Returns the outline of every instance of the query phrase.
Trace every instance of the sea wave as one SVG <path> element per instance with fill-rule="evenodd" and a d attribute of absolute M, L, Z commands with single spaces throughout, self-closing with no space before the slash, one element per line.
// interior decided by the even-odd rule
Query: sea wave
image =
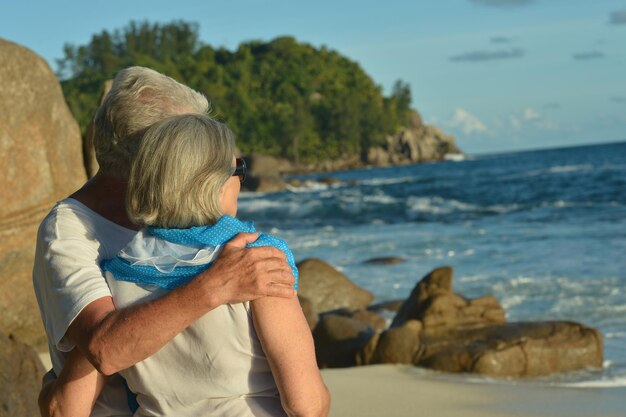
<path fill-rule="evenodd" d="M 590 380 L 570 382 L 559 382 L 554 384 L 554 386 L 566 387 L 587 388 L 605 388 L 622 387 L 626 387 L 626 375 L 613 378 Z"/>
<path fill-rule="evenodd" d="M 266 215 L 271 214 L 275 215 L 278 214 L 291 217 L 300 218 L 310 215 L 321 207 L 322 203 L 318 200 L 308 200 L 305 205 L 301 201 L 287 200 L 285 199 L 277 200 L 270 198 L 257 198 L 251 199 L 240 200 L 239 207 L 241 217 L 250 217 L 254 219 L 255 216 L 262 213 Z"/>
<path fill-rule="evenodd" d="M 472 212 L 482 214 L 503 214 L 518 210 L 520 206 L 517 204 L 505 204 L 479 205 L 463 202 L 459 200 L 443 198 L 439 196 L 429 197 L 410 196 L 406 201 L 406 213 L 409 218 L 415 217 L 417 215 L 425 213 L 429 214 L 442 215 L 458 212 Z"/>
<path fill-rule="evenodd" d="M 380 186 L 400 184 L 412 182 L 416 182 L 416 178 L 413 176 L 403 176 L 405 177 L 389 178 L 378 178 L 362 180 L 361 183 L 362 185 L 371 186 Z"/>
<path fill-rule="evenodd" d="M 530 170 L 525 172 L 517 173 L 505 176 L 500 179 L 504 180 L 513 180 L 526 179 L 545 175 L 558 174 L 578 172 L 586 172 L 591 171 L 596 169 L 595 165 L 589 164 L 581 164 L 577 165 L 560 165 L 542 169 L 538 169 Z"/>

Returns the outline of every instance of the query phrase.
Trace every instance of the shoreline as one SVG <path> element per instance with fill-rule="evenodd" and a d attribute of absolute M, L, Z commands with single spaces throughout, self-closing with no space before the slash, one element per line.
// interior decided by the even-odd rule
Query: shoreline
<path fill-rule="evenodd" d="M 363 367 L 322 370 L 322 375 L 332 395 L 330 416 L 391 417 L 401 417 L 418 415 L 440 417 L 612 417 L 623 416 L 626 408 L 626 387 L 598 388 L 584 388 L 549 386 L 524 380 L 517 380 L 497 382 L 481 382 L 465 380 L 463 375 L 444 374 L 404 365 L 372 365 Z"/>

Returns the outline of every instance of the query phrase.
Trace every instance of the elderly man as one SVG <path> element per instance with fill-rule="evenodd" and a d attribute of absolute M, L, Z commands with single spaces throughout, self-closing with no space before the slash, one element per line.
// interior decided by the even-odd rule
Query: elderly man
<path fill-rule="evenodd" d="M 256 239 L 256 234 L 241 234 L 228 244 L 212 267 L 188 283 L 157 299 L 124 309 L 116 309 L 99 264 L 103 260 L 112 257 L 132 239 L 138 228 L 128 220 L 125 208 L 126 183 L 132 158 L 144 131 L 153 124 L 169 116 L 188 113 L 207 114 L 209 106 L 204 96 L 168 77 L 146 68 L 133 67 L 120 71 L 94 120 L 94 142 L 100 169 L 96 176 L 68 198 L 57 203 L 41 224 L 38 235 L 33 278 L 34 286 L 48 338 L 54 373 L 64 382 L 78 380 L 80 376 L 96 370 L 105 375 L 112 375 L 150 356 L 197 319 L 218 305 L 253 300 L 267 295 L 286 297 L 296 296 L 293 288 L 294 278 L 282 252 L 270 247 L 244 249 L 245 245 Z M 124 381 L 115 375 L 108 382 L 93 407 L 92 416 L 130 416 Z M 46 380 L 40 398 L 42 414 L 72 415 L 71 410 L 60 410 L 64 393 L 53 381 Z M 69 356 L 73 365 L 63 369 Z M 71 389 L 71 383 L 63 383 L 63 389 Z"/>

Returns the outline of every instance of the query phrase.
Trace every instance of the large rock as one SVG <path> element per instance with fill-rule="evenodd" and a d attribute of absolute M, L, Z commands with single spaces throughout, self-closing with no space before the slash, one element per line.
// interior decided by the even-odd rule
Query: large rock
<path fill-rule="evenodd" d="M 371 310 L 370 308 L 366 309 L 355 309 L 341 308 L 343 309 L 334 310 L 328 313 L 332 314 L 351 318 L 359 321 L 369 326 L 376 331 L 380 331 L 384 330 L 387 326 L 387 322 L 385 318 L 376 312 Z"/>
<path fill-rule="evenodd" d="M 246 164 L 248 173 L 247 178 L 243 185 L 245 191 L 267 192 L 277 192 L 286 189 L 286 184 L 279 175 L 292 171 L 292 167 L 291 163 L 285 159 L 277 158 L 271 156 L 254 153 L 244 157 Z"/>
<path fill-rule="evenodd" d="M 435 126 L 424 125 L 418 113 L 414 112 L 410 118 L 409 126 L 392 135 L 386 136 L 386 143 L 382 146 L 373 147 L 368 149 L 364 156 L 364 162 L 377 166 L 397 165 L 444 160 L 447 154 L 462 154 L 455 143 L 454 137 L 445 133 Z"/>
<path fill-rule="evenodd" d="M 301 261 L 297 266 L 300 274 L 299 279 L 299 294 L 307 299 L 311 302 L 313 310 L 320 312 L 325 312 L 341 308 L 351 308 L 358 309 L 367 307 L 374 297 L 370 292 L 363 289 L 354 284 L 343 274 L 322 260 L 312 258 Z"/>
<path fill-rule="evenodd" d="M 495 298 L 488 296 L 470 300 L 452 292 L 452 286 L 453 270 L 448 267 L 442 267 L 434 270 L 419 282 L 396 315 L 392 323 L 392 327 L 400 326 L 409 319 L 413 319 L 422 321 L 425 334 L 436 334 L 462 328 L 469 328 L 478 327 L 505 322 L 505 312 Z"/>
<path fill-rule="evenodd" d="M 577 323 L 567 322 L 537 322 L 535 323 L 511 323 L 487 326 L 482 328 L 456 331 L 443 335 L 424 337 L 422 354 L 414 363 L 419 366 L 450 372 L 468 372 L 499 377 L 528 377 L 544 375 L 590 367 L 601 367 L 603 360 L 603 346 L 601 334 L 596 330 Z"/>
<path fill-rule="evenodd" d="M 488 296 L 470 300 L 452 292 L 453 270 L 447 266 L 434 270 L 420 281 L 397 313 L 390 330 L 381 335 L 370 359 L 374 363 L 413 360 L 414 365 L 450 372 L 468 372 L 503 377 L 520 377 L 544 375 L 588 367 L 598 367 L 602 365 L 602 337 L 598 331 L 577 323 L 561 322 L 505 323 L 505 312 L 494 297 Z M 405 327 L 413 320 L 419 320 L 421 331 L 418 337 Z"/>
<path fill-rule="evenodd" d="M 0 39 L 0 112 L 2 119 L 0 126 L 0 162 L 3 172 L 0 182 L 0 298 L 0 330 L 34 345 L 45 346 L 45 337 L 31 283 L 32 263 L 34 251 L 36 230 L 41 219 L 55 202 L 80 187 L 86 178 L 81 152 L 81 138 L 79 129 L 66 104 L 58 81 L 46 62 L 30 50 L 8 41 Z"/>
<path fill-rule="evenodd" d="M 313 332 L 317 362 L 320 368 L 326 368 L 349 367 L 357 365 L 358 361 L 358 354 L 374 335 L 373 329 L 366 324 L 358 320 L 348 317 L 331 314 L 327 314 L 322 316 L 319 321 Z"/>
<path fill-rule="evenodd" d="M 382 333 L 379 338 L 368 363 L 374 364 L 381 363 L 394 363 L 413 364 L 419 358 L 421 345 L 420 341 L 422 326 L 421 322 L 414 320 L 409 320 L 400 327 L 392 328 Z"/>
<path fill-rule="evenodd" d="M 10 336 L 0 333 L 0 388 L 0 417 L 34 417 L 40 415 L 37 403 L 37 399 L 41 386 L 41 381 L 44 371 L 38 356 L 33 348 L 16 340 Z"/>

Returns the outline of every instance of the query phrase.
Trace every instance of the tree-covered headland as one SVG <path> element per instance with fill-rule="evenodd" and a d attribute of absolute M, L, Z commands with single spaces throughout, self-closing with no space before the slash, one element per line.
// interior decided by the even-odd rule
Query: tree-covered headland
<path fill-rule="evenodd" d="M 410 114 L 411 93 L 409 86 L 401 81 L 396 82 L 389 97 L 384 95 L 381 87 L 374 82 L 357 63 L 324 46 L 317 48 L 287 36 L 277 38 L 268 42 L 252 41 L 243 43 L 234 51 L 210 46 L 199 39 L 198 24 L 181 21 L 164 24 L 132 22 L 123 29 L 95 34 L 87 45 L 78 46 L 67 44 L 64 49 L 64 58 L 58 61 L 58 72 L 66 99 L 84 134 L 97 107 L 104 83 L 122 69 L 134 65 L 147 66 L 168 75 L 206 95 L 211 102 L 214 116 L 228 123 L 237 135 L 238 148 L 244 153 L 255 152 L 287 158 L 297 162 L 315 162 L 325 159 L 337 159 L 362 153 L 371 147 L 383 144 L 386 136 L 407 125 Z"/>

